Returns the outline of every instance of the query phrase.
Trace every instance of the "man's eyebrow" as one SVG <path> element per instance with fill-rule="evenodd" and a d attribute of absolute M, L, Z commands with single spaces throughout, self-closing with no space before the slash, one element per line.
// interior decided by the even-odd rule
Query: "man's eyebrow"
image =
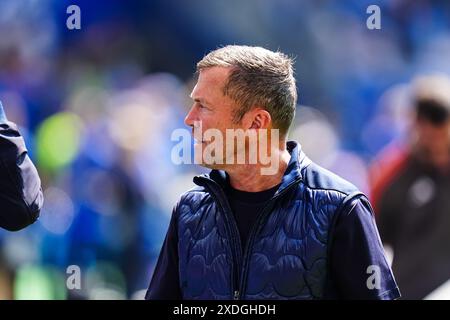
<path fill-rule="evenodd" d="M 207 105 L 212 105 L 209 102 L 204 99 L 200 98 L 195 98 L 191 96 L 193 95 L 189 96 L 196 102 Z"/>

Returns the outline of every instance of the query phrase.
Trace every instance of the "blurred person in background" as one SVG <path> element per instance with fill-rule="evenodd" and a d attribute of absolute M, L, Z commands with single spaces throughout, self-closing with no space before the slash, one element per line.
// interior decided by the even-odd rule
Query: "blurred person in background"
<path fill-rule="evenodd" d="M 223 135 L 230 128 L 260 132 L 264 129 L 275 129 L 280 131 L 280 140 L 270 134 L 270 153 L 279 164 L 273 175 L 263 175 L 260 170 L 263 166 L 262 162 L 238 164 L 222 161 L 204 165 L 212 169 L 211 173 L 194 177 L 194 181 L 198 186 L 183 194 L 174 208 L 169 228 L 146 297 L 148 299 L 396 299 L 400 293 L 384 254 L 369 201 L 355 186 L 312 162 L 303 152 L 299 143 L 287 140 L 287 134 L 295 113 L 297 94 L 291 59 L 279 52 L 273 52 L 260 47 L 228 46 L 210 52 L 196 65 L 200 76 L 191 94 L 194 103 L 185 120 L 186 124 L 193 128 L 196 148 L 211 145 L 203 135 L 208 128 L 218 129 Z M 231 153 L 249 154 L 248 140 L 245 146 L 237 146 Z M 371 269 L 375 269 L 375 283 L 370 284 Z M 201 136 L 196 135 L 195 126 L 202 125 Z M 223 150 L 226 159 L 231 152 Z M 256 142 L 261 149 L 261 138 Z"/>
<path fill-rule="evenodd" d="M 421 76 L 412 83 L 413 122 L 409 134 L 409 143 L 393 144 L 385 149 L 375 161 L 371 170 L 372 182 L 372 198 L 377 216 L 377 221 L 383 243 L 393 251 L 393 269 L 404 299 L 422 299 L 450 278 L 450 144 L 450 79 L 444 75 Z"/>
<path fill-rule="evenodd" d="M 7 121 L 6 115 L 0 101 L 0 227 L 12 231 L 16 231 L 22 229 L 36 221 L 38 217 L 43 204 L 43 196 L 40 179 L 34 165 L 28 155 L 25 143 L 15 124 Z"/>

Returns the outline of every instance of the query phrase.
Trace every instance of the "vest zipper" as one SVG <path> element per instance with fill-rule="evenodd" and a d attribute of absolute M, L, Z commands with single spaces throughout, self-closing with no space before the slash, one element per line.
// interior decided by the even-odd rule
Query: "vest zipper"
<path fill-rule="evenodd" d="M 239 287 L 240 279 L 239 277 L 241 272 L 240 271 L 242 267 L 242 254 L 243 256 L 241 241 L 237 225 L 231 209 L 227 199 L 224 195 L 224 201 L 222 203 L 216 193 L 223 195 L 223 190 L 215 181 L 205 177 L 207 182 L 204 186 L 211 191 L 211 195 L 215 198 L 217 203 L 218 203 L 224 214 L 226 228 L 231 237 L 230 241 L 232 248 L 234 244 L 234 249 L 232 253 L 234 261 L 233 268 L 232 272 L 233 274 L 232 292 L 234 300 L 238 300 L 240 294 Z M 213 188 L 209 184 L 210 181 L 214 186 L 214 188 L 218 188 L 218 193 L 214 192 Z"/>
<path fill-rule="evenodd" d="M 226 227 L 229 234 L 234 238 L 229 240 L 235 244 L 232 254 L 236 264 L 233 267 L 233 300 L 240 300 L 245 289 L 245 284 L 248 274 L 247 270 L 248 266 L 248 257 L 256 235 L 259 229 L 261 222 L 270 210 L 266 210 L 274 203 L 277 198 L 286 192 L 293 186 L 303 179 L 300 177 L 293 181 L 279 193 L 274 195 L 269 201 L 269 203 L 263 208 L 251 230 L 244 252 L 242 252 L 242 247 L 237 225 L 226 196 L 224 196 L 224 203 L 218 198 L 216 193 L 210 185 L 212 182 L 214 188 L 218 188 L 220 194 L 223 195 L 223 190 L 215 181 L 203 176 L 207 183 L 204 186 L 210 190 L 212 195 L 216 200 L 224 213 Z M 231 218 L 227 215 L 231 213 Z"/>
<path fill-rule="evenodd" d="M 256 221 L 252 228 L 246 244 L 243 259 L 243 263 L 241 271 L 240 282 L 238 294 L 238 298 L 235 300 L 241 299 L 242 292 L 246 291 L 246 281 L 248 274 L 248 264 L 249 260 L 250 250 L 253 246 L 254 239 L 258 233 L 263 221 L 270 211 L 278 198 L 289 190 L 295 185 L 299 183 L 303 179 L 300 177 L 292 182 L 287 186 L 279 193 L 274 195 L 269 201 L 258 216 Z"/>

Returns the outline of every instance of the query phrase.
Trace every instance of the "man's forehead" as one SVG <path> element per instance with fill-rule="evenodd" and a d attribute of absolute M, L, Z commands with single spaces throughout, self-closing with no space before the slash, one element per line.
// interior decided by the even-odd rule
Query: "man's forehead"
<path fill-rule="evenodd" d="M 231 68 L 219 67 L 211 67 L 200 70 L 198 79 L 196 84 L 191 94 L 191 98 L 195 98 L 198 96 L 209 94 L 222 92 L 222 89 L 226 82 Z"/>
<path fill-rule="evenodd" d="M 199 78 L 202 78 L 208 81 L 213 81 L 222 82 L 227 79 L 229 74 L 232 68 L 228 67 L 214 66 L 215 67 L 210 67 L 202 69 L 199 72 Z"/>

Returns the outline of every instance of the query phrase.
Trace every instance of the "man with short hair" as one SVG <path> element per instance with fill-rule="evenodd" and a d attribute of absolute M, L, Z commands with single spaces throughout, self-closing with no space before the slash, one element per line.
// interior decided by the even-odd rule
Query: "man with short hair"
<path fill-rule="evenodd" d="M 208 53 L 197 65 L 198 81 L 191 94 L 194 103 L 184 122 L 193 129 L 196 157 L 200 157 L 201 164 L 213 170 L 208 174 L 193 178 L 197 186 L 183 194 L 174 208 L 170 224 L 146 297 L 148 299 L 394 299 L 399 297 L 399 291 L 385 258 L 369 201 L 355 186 L 313 163 L 304 153 L 297 142 L 287 140 L 287 134 L 295 114 L 297 96 L 292 60 L 284 54 L 257 47 L 239 46 L 227 46 Z M 229 134 L 241 129 L 249 134 L 238 144 L 223 143 Z M 211 130 L 221 133 L 225 138 L 211 138 Z M 244 162 L 235 163 L 244 152 Z M 256 161 L 249 161 L 253 155 Z"/>
<path fill-rule="evenodd" d="M 0 227 L 12 231 L 18 231 L 35 222 L 38 217 L 43 204 L 43 197 L 39 175 L 29 156 L 23 139 L 14 123 L 8 121 L 1 102 L 0 103 Z"/>

